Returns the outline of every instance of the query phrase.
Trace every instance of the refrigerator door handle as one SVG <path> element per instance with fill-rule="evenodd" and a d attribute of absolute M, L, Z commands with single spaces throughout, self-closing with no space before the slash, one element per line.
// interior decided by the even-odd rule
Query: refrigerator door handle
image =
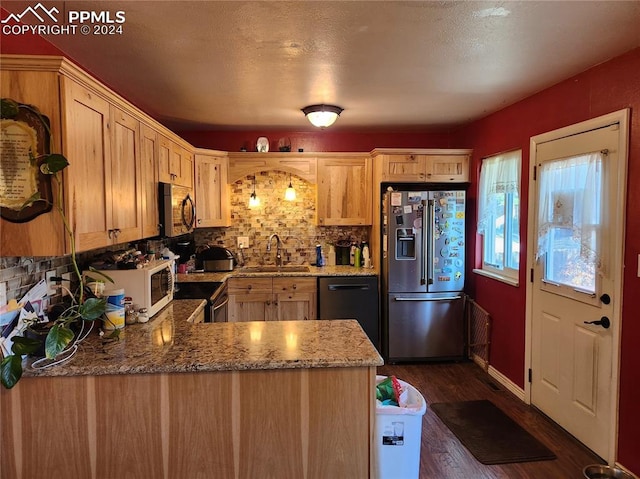
<path fill-rule="evenodd" d="M 427 227 L 427 217 L 426 213 L 427 209 L 427 201 L 423 200 L 422 202 L 423 206 L 422 211 L 422 219 L 421 242 L 421 247 L 424 252 L 428 251 L 427 250 L 426 244 L 427 238 L 427 233 L 426 235 Z M 420 284 L 423 285 L 427 284 L 426 277 L 426 257 L 421 258 L 420 271 Z"/>
<path fill-rule="evenodd" d="M 429 208 L 429 234 L 428 238 L 429 242 L 428 253 L 429 253 L 425 259 L 428 263 L 427 264 L 427 279 L 429 285 L 433 284 L 434 280 L 434 271 L 435 245 L 435 208 L 433 200 L 429 200 L 428 204 Z"/>
<path fill-rule="evenodd" d="M 462 296 L 458 295 L 456 296 L 445 297 L 433 298 L 428 298 L 406 297 L 394 297 L 394 301 L 448 301 L 462 299 Z"/>

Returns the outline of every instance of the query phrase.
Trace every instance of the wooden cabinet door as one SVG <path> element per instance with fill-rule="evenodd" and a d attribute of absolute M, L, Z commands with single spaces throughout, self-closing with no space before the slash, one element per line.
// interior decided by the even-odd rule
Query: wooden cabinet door
<path fill-rule="evenodd" d="M 272 279 L 263 277 L 259 278 L 230 278 L 228 289 L 229 294 L 228 313 L 228 322 L 259 321 L 270 320 L 273 314 Z"/>
<path fill-rule="evenodd" d="M 110 105 L 106 100 L 84 87 L 63 76 L 62 83 L 64 103 L 63 111 L 64 121 L 63 150 L 70 164 L 65 172 L 67 192 L 65 199 L 70 222 L 75 228 L 75 245 L 78 252 L 103 247 L 113 243 L 108 233 L 114 229 L 112 221 L 113 215 L 110 125 Z"/>
<path fill-rule="evenodd" d="M 112 141 L 111 174 L 111 189 L 113 237 L 114 243 L 122 243 L 136 240 L 142 238 L 142 210 L 141 179 L 139 145 L 139 134 L 140 128 L 139 121 L 127 114 L 112 105 L 111 110 L 112 119 L 111 136 Z"/>
<path fill-rule="evenodd" d="M 439 182 L 467 182 L 469 179 L 469 155 L 428 155 L 426 168 L 428 181 Z"/>
<path fill-rule="evenodd" d="M 140 157 L 141 179 L 142 207 L 142 237 L 146 238 L 158 235 L 159 231 L 158 192 L 158 154 L 159 146 L 158 135 L 156 131 L 144 124 L 140 124 Z"/>
<path fill-rule="evenodd" d="M 290 277 L 275 277 L 273 281 L 274 304 L 275 308 L 273 320 L 308 320 L 317 318 L 317 280 L 314 278 Z"/>
<path fill-rule="evenodd" d="M 409 154 L 405 155 L 387 155 L 382 158 L 383 163 L 382 168 L 382 179 L 385 181 L 421 182 L 426 180 L 427 159 L 426 155 L 420 155 Z"/>
<path fill-rule="evenodd" d="M 228 322 L 236 322 L 259 321 L 271 320 L 272 316 L 272 293 L 267 293 L 254 292 L 247 294 L 230 294 L 229 297 L 228 309 L 229 313 Z"/>
<path fill-rule="evenodd" d="M 196 227 L 225 227 L 230 226 L 230 201 L 227 184 L 228 170 L 227 158 L 196 154 L 195 159 L 195 197 L 197 217 Z"/>
<path fill-rule="evenodd" d="M 189 188 L 193 188 L 193 153 L 177 144 L 174 147 L 175 171 L 178 171 L 177 176 L 174 181 L 175 184 Z"/>
<path fill-rule="evenodd" d="M 158 181 L 165 183 L 172 183 L 173 181 L 171 160 L 173 148 L 173 142 L 161 135 L 158 135 Z"/>
<path fill-rule="evenodd" d="M 359 157 L 357 158 L 322 158 L 318 160 L 317 212 L 318 224 L 324 226 L 335 225 L 339 226 L 354 225 L 371 225 L 371 199 L 372 195 L 371 162 L 370 157 Z"/>

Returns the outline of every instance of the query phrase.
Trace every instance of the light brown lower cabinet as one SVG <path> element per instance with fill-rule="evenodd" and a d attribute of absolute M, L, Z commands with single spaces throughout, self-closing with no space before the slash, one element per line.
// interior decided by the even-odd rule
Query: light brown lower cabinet
<path fill-rule="evenodd" d="M 229 291 L 228 322 L 274 320 L 305 320 L 317 318 L 317 279 L 310 277 L 264 277 L 260 278 L 229 278 Z"/>
<path fill-rule="evenodd" d="M 284 479 L 368 478 L 374 476 L 371 444 L 375 417 L 375 367 L 289 369 L 160 374 L 24 378 L 11 390 L 0 390 L 1 446 L 0 477 L 18 479 L 97 478 L 203 478 L 230 479 L 270 477 Z"/>

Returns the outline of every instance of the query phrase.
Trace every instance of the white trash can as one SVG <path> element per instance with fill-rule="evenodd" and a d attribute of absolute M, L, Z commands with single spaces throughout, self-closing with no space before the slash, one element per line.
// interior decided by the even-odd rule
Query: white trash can
<path fill-rule="evenodd" d="M 426 410 L 426 401 L 419 391 L 404 381 L 398 380 L 402 388 L 402 392 L 406 391 L 406 400 L 402 402 L 403 406 L 377 405 L 376 409 L 375 432 L 375 453 L 379 479 L 419 479 L 422 420 Z M 376 376 L 376 385 L 387 378 L 383 376 Z"/>

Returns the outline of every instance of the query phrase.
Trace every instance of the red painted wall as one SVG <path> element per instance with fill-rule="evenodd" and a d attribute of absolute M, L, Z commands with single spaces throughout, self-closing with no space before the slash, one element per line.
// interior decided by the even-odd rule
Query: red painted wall
<path fill-rule="evenodd" d="M 640 189 L 637 185 L 640 171 L 640 47 L 560 83 L 498 112 L 464 127 L 454 134 L 453 143 L 456 147 L 473 148 L 471 203 L 470 215 L 475 218 L 475 193 L 480 160 L 486 156 L 508 150 L 521 148 L 523 152 L 523 201 L 522 218 L 527 219 L 528 203 L 529 139 L 533 136 L 625 108 L 631 109 L 627 196 L 627 209 L 622 327 L 618 461 L 636 473 L 640 473 L 640 369 L 640 356 L 636 352 L 640 339 L 640 305 L 637 300 L 640 289 L 640 280 L 637 276 L 637 259 L 640 252 Z M 491 313 L 494 321 L 491 342 L 491 364 L 520 387 L 524 387 L 525 271 L 522 267 L 519 288 L 470 273 L 469 290 L 473 297 Z M 470 252 L 479 260 L 479 245 L 475 237 L 471 236 Z M 521 226 L 520 238 L 527 239 L 526 219 Z M 526 264 L 526 245 L 522 245 L 521 265 Z"/>
<path fill-rule="evenodd" d="M 438 130 L 402 130 L 396 131 L 389 129 L 362 131 L 333 130 L 299 131 L 268 130 L 256 131 L 176 131 L 179 135 L 197 147 L 236 152 L 244 147 L 249 151 L 256 151 L 256 142 L 258 137 L 265 136 L 269 139 L 270 143 L 269 151 L 278 151 L 279 140 L 287 138 L 291 145 L 291 151 L 296 152 L 300 147 L 306 152 L 368 152 L 375 148 L 393 147 L 410 148 L 451 148 L 450 141 L 450 131 L 446 129 Z"/>

